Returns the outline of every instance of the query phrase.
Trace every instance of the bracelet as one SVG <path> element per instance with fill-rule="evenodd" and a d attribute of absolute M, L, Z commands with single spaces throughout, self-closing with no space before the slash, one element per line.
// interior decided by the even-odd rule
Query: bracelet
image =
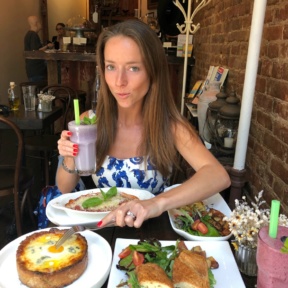
<path fill-rule="evenodd" d="M 77 174 L 78 172 L 78 170 L 76 168 L 72 170 L 67 167 L 64 162 L 64 158 L 63 157 L 62 165 L 63 169 L 70 174 Z"/>

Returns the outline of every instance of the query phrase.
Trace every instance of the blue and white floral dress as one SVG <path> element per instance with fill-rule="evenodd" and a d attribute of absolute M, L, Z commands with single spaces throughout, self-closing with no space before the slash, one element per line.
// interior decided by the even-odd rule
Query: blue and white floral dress
<path fill-rule="evenodd" d="M 96 173 L 91 176 L 95 184 L 98 188 L 111 187 L 115 186 L 118 187 L 141 189 L 147 190 L 156 195 L 164 191 L 165 188 L 169 186 L 170 177 L 165 178 L 151 163 L 149 156 L 146 162 L 144 157 L 134 157 L 126 159 L 119 159 L 111 156 L 107 156 L 104 161 L 103 165 Z"/>
<path fill-rule="evenodd" d="M 165 188 L 169 186 L 170 182 L 170 176 L 166 178 L 152 165 L 150 160 L 148 156 L 146 163 L 145 161 L 145 157 L 135 157 L 124 159 L 120 159 L 110 156 L 106 156 L 102 166 L 96 173 L 91 176 L 97 188 L 114 187 L 112 186 L 127 188 L 141 189 L 149 191 L 156 195 L 164 191 Z M 88 112 L 89 118 L 91 118 L 95 115 L 94 111 L 90 110 Z"/>

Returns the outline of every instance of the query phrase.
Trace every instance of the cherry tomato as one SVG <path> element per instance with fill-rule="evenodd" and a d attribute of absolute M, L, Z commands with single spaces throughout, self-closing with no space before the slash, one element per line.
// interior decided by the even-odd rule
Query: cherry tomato
<path fill-rule="evenodd" d="M 120 252 L 118 256 L 121 260 L 122 259 L 126 257 L 131 254 L 132 251 L 130 250 L 129 246 L 127 247 Z"/>
<path fill-rule="evenodd" d="M 133 251 L 133 262 L 135 266 L 139 266 L 139 265 L 143 264 L 144 260 L 144 256 L 143 254 L 136 251 Z"/>
<path fill-rule="evenodd" d="M 200 219 L 195 220 L 191 225 L 191 228 L 196 231 L 198 230 L 198 226 L 200 222 Z"/>
<path fill-rule="evenodd" d="M 202 222 L 200 222 L 197 227 L 197 230 L 203 234 L 207 234 L 208 232 L 208 227 Z"/>

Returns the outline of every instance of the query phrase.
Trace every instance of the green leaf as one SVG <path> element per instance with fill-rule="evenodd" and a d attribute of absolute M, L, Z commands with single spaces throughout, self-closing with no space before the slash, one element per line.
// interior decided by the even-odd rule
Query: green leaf
<path fill-rule="evenodd" d="M 133 255 L 132 253 L 130 254 L 126 257 L 121 259 L 120 260 L 118 263 L 119 266 L 123 269 L 123 268 L 129 271 L 130 271 L 136 268 L 135 267 L 135 266 L 133 262 Z"/>
<path fill-rule="evenodd" d="M 162 248 L 157 246 L 155 246 L 148 243 L 141 243 L 143 244 L 133 245 L 129 245 L 129 246 L 132 251 L 145 252 L 155 252 L 160 250 Z"/>
<path fill-rule="evenodd" d="M 201 221 L 207 226 L 208 230 L 208 231 L 205 235 L 200 232 L 199 233 L 200 236 L 213 237 L 221 236 L 218 230 L 207 221 L 206 222 L 207 218 L 206 216 L 205 216 L 201 218 Z M 207 215 L 209 218 L 211 217 Z"/>
<path fill-rule="evenodd" d="M 98 197 L 93 197 L 86 200 L 82 203 L 82 207 L 85 209 L 92 207 L 98 206 L 102 204 L 103 202 L 108 200 L 113 197 L 117 195 L 117 187 L 115 186 L 113 187 L 111 187 L 106 193 L 102 190 L 100 189 L 101 194 L 103 198 L 104 199 L 102 199 Z"/>
<path fill-rule="evenodd" d="M 112 187 L 106 192 L 105 200 L 107 200 L 117 195 L 117 190 L 116 186 Z"/>
<path fill-rule="evenodd" d="M 90 118 L 86 116 L 84 116 L 83 121 L 82 119 L 81 124 L 90 125 L 96 124 L 97 123 L 97 119 L 96 115 L 94 116 L 91 118 Z"/>
<path fill-rule="evenodd" d="M 94 198 L 90 198 L 86 200 L 82 203 L 82 207 L 85 209 L 92 207 L 98 206 L 104 202 L 104 200 L 99 198 L 100 197 L 92 197 Z"/>
<path fill-rule="evenodd" d="M 280 251 L 283 253 L 286 253 L 287 255 L 288 251 L 288 238 L 286 238 L 284 242 L 284 244 L 281 249 Z"/>
<path fill-rule="evenodd" d="M 212 269 L 208 269 L 208 274 L 210 286 L 210 288 L 214 288 L 214 287 L 216 284 L 216 280 L 212 271 L 210 270 Z"/>
<path fill-rule="evenodd" d="M 129 287 L 137 288 L 141 288 L 140 284 L 139 284 L 135 271 L 136 270 L 129 272 L 126 273 L 128 274 L 129 278 L 127 282 L 127 283 L 131 285 Z"/>

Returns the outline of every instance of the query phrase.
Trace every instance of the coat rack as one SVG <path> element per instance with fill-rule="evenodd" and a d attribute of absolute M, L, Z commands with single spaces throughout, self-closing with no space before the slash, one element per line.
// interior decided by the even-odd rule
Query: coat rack
<path fill-rule="evenodd" d="M 211 2 L 211 0 L 201 0 L 201 2 L 195 7 L 194 11 L 190 11 L 192 10 L 192 0 L 188 0 L 188 5 L 187 14 L 186 12 L 179 0 L 175 0 L 177 1 L 173 1 L 173 4 L 179 8 L 182 13 L 184 17 L 184 24 L 181 25 L 177 23 L 176 25 L 181 34 L 187 33 L 186 34 L 185 47 L 184 62 L 183 81 L 182 86 L 181 107 L 181 114 L 185 113 L 184 112 L 184 105 L 185 93 L 187 74 L 188 50 L 188 42 L 189 34 L 195 34 L 198 30 L 200 28 L 200 24 L 193 24 L 193 19 L 197 13 Z M 182 3 L 185 3 L 186 0 L 182 0 Z M 194 0 L 197 2 L 198 4 L 198 0 Z"/>

